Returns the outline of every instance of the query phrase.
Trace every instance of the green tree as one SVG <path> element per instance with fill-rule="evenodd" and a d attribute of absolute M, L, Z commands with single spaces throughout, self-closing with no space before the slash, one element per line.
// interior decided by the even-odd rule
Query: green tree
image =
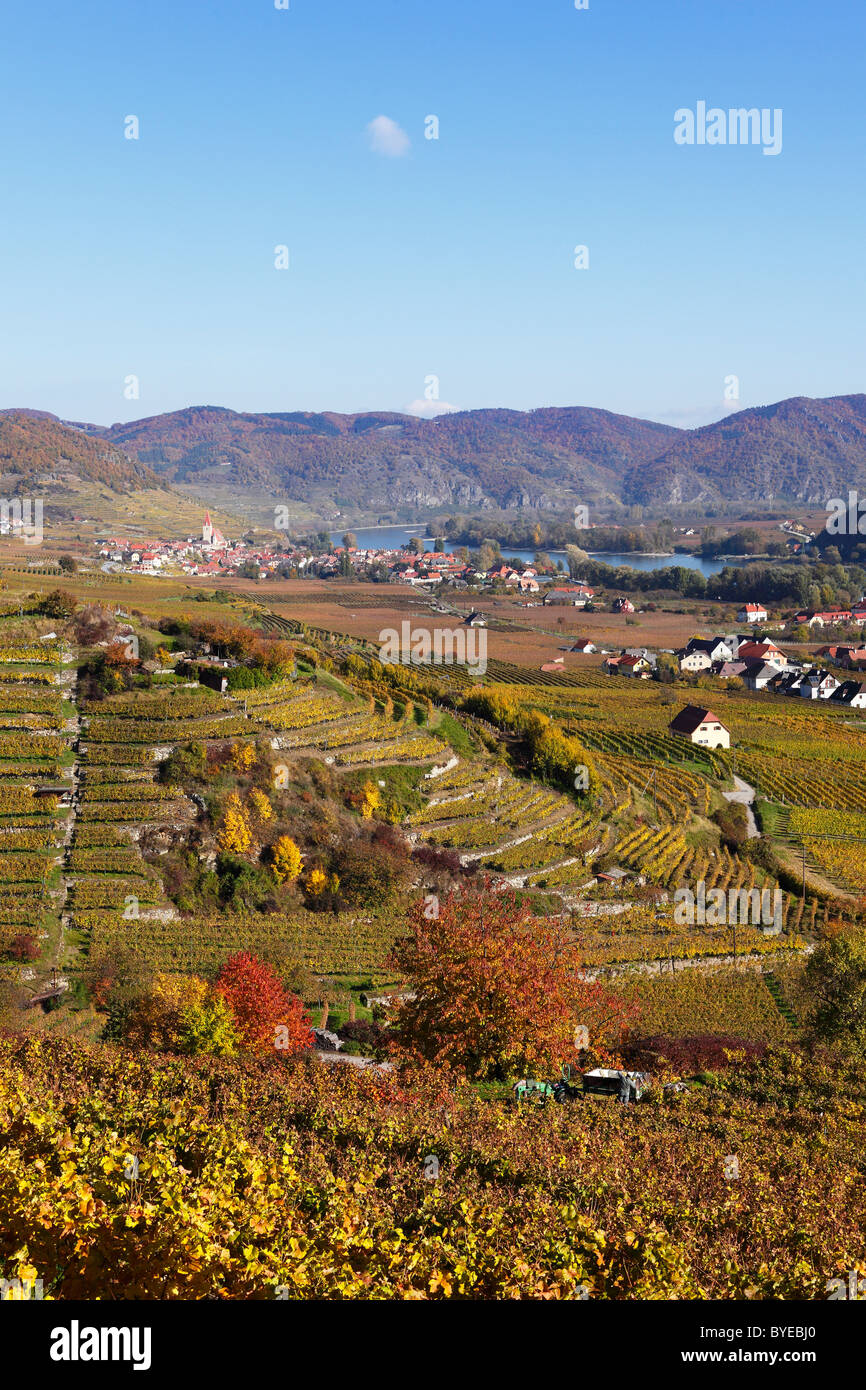
<path fill-rule="evenodd" d="M 77 603 L 75 596 L 68 591 L 58 588 L 48 593 L 42 601 L 41 610 L 44 615 L 52 618 L 63 619 L 71 618 L 76 613 Z"/>
<path fill-rule="evenodd" d="M 807 1029 L 813 1039 L 837 1043 L 847 1050 L 862 1054 L 866 1048 L 866 931 L 859 927 L 844 931 L 819 946 L 811 956 L 805 971 L 806 993 L 810 1000 Z"/>
<path fill-rule="evenodd" d="M 498 545 L 489 541 L 485 541 L 481 546 L 478 553 L 478 559 L 477 563 L 479 571 L 485 571 L 494 567 L 501 558 Z"/>
<path fill-rule="evenodd" d="M 238 1033 L 233 1013 L 227 1001 L 219 992 L 213 991 L 183 1011 L 180 1020 L 180 1038 L 183 1051 L 196 1055 L 230 1056 L 237 1053 L 239 1045 Z"/>
<path fill-rule="evenodd" d="M 587 552 L 581 548 L 575 545 L 567 545 L 565 548 L 569 571 L 571 578 L 579 578 L 585 567 L 589 562 L 590 558 Z"/>

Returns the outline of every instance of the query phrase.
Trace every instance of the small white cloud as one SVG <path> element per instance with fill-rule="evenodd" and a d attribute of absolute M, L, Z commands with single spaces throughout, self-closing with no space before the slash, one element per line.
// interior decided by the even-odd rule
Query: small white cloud
<path fill-rule="evenodd" d="M 457 412 L 461 407 L 439 400 L 429 400 L 422 397 L 411 402 L 406 408 L 405 413 L 423 418 L 434 418 L 438 415 Z"/>
<path fill-rule="evenodd" d="M 694 406 L 690 408 L 651 412 L 641 417 L 660 423 L 684 429 L 693 429 L 702 427 L 715 422 L 743 408 L 739 402 L 731 405 L 722 402 L 715 405 Z"/>
<path fill-rule="evenodd" d="M 371 149 L 376 153 L 389 157 L 400 157 L 408 153 L 411 144 L 409 136 L 394 120 L 381 114 L 368 124 L 367 129 Z"/>

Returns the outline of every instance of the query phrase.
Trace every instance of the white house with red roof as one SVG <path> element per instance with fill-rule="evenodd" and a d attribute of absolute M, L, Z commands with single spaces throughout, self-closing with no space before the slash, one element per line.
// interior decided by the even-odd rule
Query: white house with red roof
<path fill-rule="evenodd" d="M 747 662 L 762 662 L 774 666 L 779 670 L 785 669 L 789 665 L 787 656 L 771 641 L 756 642 L 746 640 L 739 643 L 736 654 L 737 660 Z"/>
<path fill-rule="evenodd" d="M 853 610 L 836 609 L 811 613 L 803 611 L 795 616 L 795 622 L 808 624 L 809 627 L 818 627 L 842 625 L 855 621 Z"/>
<path fill-rule="evenodd" d="M 758 604 L 749 602 L 743 605 L 737 615 L 737 621 L 741 623 L 762 623 L 767 621 L 768 615 L 767 610 Z"/>
<path fill-rule="evenodd" d="M 686 738 L 694 744 L 712 748 L 730 748 L 730 732 L 713 711 L 705 708 L 688 705 L 669 723 L 669 730 L 672 735 Z"/>

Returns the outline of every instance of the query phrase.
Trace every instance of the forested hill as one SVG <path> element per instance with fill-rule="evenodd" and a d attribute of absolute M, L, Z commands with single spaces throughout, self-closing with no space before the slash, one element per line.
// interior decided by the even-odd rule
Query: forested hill
<path fill-rule="evenodd" d="M 297 413 L 250 415 L 204 406 L 110 428 L 103 434 L 171 480 L 199 485 L 208 480 L 235 488 L 264 488 L 281 497 L 385 510 L 401 504 L 420 508 L 451 505 L 473 508 L 505 507 L 550 509 L 576 490 L 595 499 L 617 500 L 623 472 L 636 462 L 648 461 L 677 436 L 667 427 L 595 410 L 553 409 L 530 412 L 487 410 L 451 414 L 431 421 L 390 413 L 352 415 Z"/>
<path fill-rule="evenodd" d="M 396 508 L 569 510 L 576 505 L 639 504 L 659 510 L 669 507 L 707 508 L 720 503 L 824 503 L 857 487 L 866 494 L 866 394 L 822 399 L 797 398 L 739 412 L 700 429 L 687 430 L 585 407 L 548 408 L 527 412 L 499 409 L 458 412 L 429 420 L 387 412 L 356 414 L 293 412 L 245 415 L 220 407 L 195 407 L 113 426 L 68 426 L 34 412 L 1 416 L 5 456 L 28 468 L 52 468 L 65 449 L 71 471 L 101 470 L 132 487 L 142 474 L 124 458 L 128 455 L 166 481 L 186 484 L 200 491 L 215 486 L 270 493 L 278 499 L 348 510 L 389 512 Z"/>
<path fill-rule="evenodd" d="M 546 509 L 608 501 L 659 507 L 757 500 L 821 502 L 838 489 L 866 484 L 866 395 L 819 400 L 800 398 L 738 413 L 698 430 L 685 430 L 591 408 L 549 408 L 526 412 L 492 409 L 453 413 L 430 421 L 386 412 L 352 415 L 303 413 L 242 414 L 216 407 L 193 408 L 109 428 L 103 435 L 170 479 L 201 484 L 211 479 L 237 487 L 264 487 L 283 497 L 385 510 L 395 506 Z"/>
<path fill-rule="evenodd" d="M 119 493 L 160 485 L 160 480 L 135 458 L 129 458 L 121 446 L 100 436 L 87 433 L 78 428 L 65 425 L 52 416 L 34 411 L 0 411 L 0 474 L 28 485 L 44 480 L 74 476 L 90 482 L 105 484 Z"/>

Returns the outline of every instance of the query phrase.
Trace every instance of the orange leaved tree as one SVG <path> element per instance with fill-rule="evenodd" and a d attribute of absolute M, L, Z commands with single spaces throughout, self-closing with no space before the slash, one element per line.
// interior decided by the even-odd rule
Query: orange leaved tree
<path fill-rule="evenodd" d="M 287 992 L 271 968 L 248 952 L 239 952 L 225 961 L 219 972 L 215 988 L 225 999 L 231 1009 L 243 1047 L 250 1051 L 288 1056 L 307 1050 L 313 1042 L 309 1019 L 301 999 Z"/>
<path fill-rule="evenodd" d="M 407 983 L 407 997 L 397 1005 L 393 1019 L 398 1050 L 408 1056 L 458 1068 L 474 1079 L 506 1079 L 536 1071 L 555 1073 L 562 1063 L 576 1061 L 578 1047 L 588 1048 L 594 1056 L 606 1056 L 617 1048 L 634 1011 L 627 1001 L 581 975 L 579 946 L 563 924 L 533 916 L 512 893 L 480 893 L 436 899 L 428 897 L 414 909 L 407 933 L 395 943 L 391 961 Z"/>

